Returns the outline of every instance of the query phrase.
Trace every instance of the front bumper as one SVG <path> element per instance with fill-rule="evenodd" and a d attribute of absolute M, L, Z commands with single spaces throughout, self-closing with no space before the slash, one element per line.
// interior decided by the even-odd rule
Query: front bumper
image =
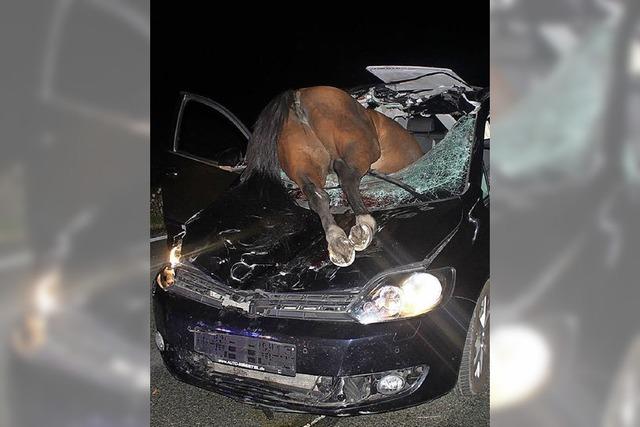
<path fill-rule="evenodd" d="M 243 402 L 270 408 L 275 410 L 333 415 L 349 415 L 383 412 L 416 405 L 446 393 L 455 385 L 467 328 L 474 306 L 470 301 L 453 297 L 443 306 L 425 315 L 416 318 L 369 325 L 362 325 L 356 322 L 340 322 L 269 318 L 249 318 L 234 310 L 215 308 L 174 293 L 164 291 L 154 283 L 153 296 L 156 327 L 163 338 L 165 347 L 161 354 L 167 369 L 179 380 L 216 392 Z M 286 377 L 222 365 L 194 350 L 193 330 L 216 332 L 221 331 L 237 335 L 267 337 L 271 340 L 296 345 L 296 377 Z M 405 369 L 411 367 L 423 367 L 423 374 L 415 386 L 395 395 L 378 396 L 374 399 L 348 399 L 343 403 L 327 405 L 305 393 L 303 384 L 313 377 L 332 377 L 336 379 Z"/>

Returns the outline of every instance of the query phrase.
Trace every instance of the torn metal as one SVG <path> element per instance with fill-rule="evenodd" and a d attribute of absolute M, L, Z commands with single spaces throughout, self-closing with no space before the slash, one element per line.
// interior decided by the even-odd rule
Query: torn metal
<path fill-rule="evenodd" d="M 458 196 L 464 191 L 464 185 L 470 164 L 474 133 L 474 124 L 480 101 L 487 93 L 486 89 L 471 87 L 451 70 L 431 67 L 369 67 L 368 70 L 383 80 L 385 84 L 355 88 L 349 92 L 363 107 L 374 109 L 391 118 L 413 133 L 426 154 L 420 159 L 402 170 L 388 176 L 389 180 L 371 173 L 363 178 L 360 189 L 366 206 L 372 211 L 399 206 L 419 200 L 423 201 Z M 329 174 L 324 188 L 329 195 L 334 213 L 349 210 L 349 205 L 335 174 Z M 308 208 L 308 202 L 297 185 L 282 172 L 281 179 L 299 205 Z M 423 196 L 416 197 L 417 192 Z"/>

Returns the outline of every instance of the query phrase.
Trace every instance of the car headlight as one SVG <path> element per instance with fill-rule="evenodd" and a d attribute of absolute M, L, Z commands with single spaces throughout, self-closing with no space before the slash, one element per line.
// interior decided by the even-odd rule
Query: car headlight
<path fill-rule="evenodd" d="M 175 282 L 175 267 L 180 264 L 181 254 L 181 241 L 171 248 L 169 254 L 169 264 L 165 265 L 158 274 L 156 278 L 156 282 L 162 289 L 166 289 L 172 286 Z"/>
<path fill-rule="evenodd" d="M 38 280 L 34 289 L 32 304 L 34 309 L 40 314 L 44 316 L 48 316 L 59 310 L 60 306 L 60 273 L 58 269 L 54 269 L 44 275 Z"/>
<path fill-rule="evenodd" d="M 423 266 L 418 266 L 409 266 L 383 273 L 373 278 L 363 291 L 359 299 L 355 301 L 349 309 L 350 315 L 363 324 L 375 323 L 417 316 L 432 310 L 440 304 L 446 296 L 451 294 L 455 278 L 455 268 L 444 268 L 433 270 L 428 270 Z"/>
<path fill-rule="evenodd" d="M 18 351 L 24 354 L 29 354 L 37 350 L 46 342 L 47 336 L 48 322 L 50 317 L 61 311 L 62 302 L 60 285 L 61 279 L 61 271 L 57 268 L 53 268 L 38 278 L 33 289 L 32 294 L 21 321 L 13 331 L 12 339 L 14 348 Z"/>
<path fill-rule="evenodd" d="M 181 243 L 177 243 L 170 251 L 169 256 L 169 261 L 171 265 L 171 267 L 176 267 L 179 263 L 180 265 L 181 253 Z"/>

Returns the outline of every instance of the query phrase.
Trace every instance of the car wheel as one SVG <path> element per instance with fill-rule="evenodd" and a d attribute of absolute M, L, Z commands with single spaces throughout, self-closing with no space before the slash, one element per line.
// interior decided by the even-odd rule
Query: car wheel
<path fill-rule="evenodd" d="M 489 390 L 489 381 L 490 377 L 489 373 L 490 341 L 490 282 L 488 279 L 480 294 L 468 329 L 456 386 L 456 392 L 462 396 L 472 396 Z"/>

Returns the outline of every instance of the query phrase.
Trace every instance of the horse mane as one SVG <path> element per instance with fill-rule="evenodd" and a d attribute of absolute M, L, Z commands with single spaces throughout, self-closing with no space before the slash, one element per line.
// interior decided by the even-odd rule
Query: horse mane
<path fill-rule="evenodd" d="M 265 107 L 261 112 L 254 125 L 254 129 L 247 146 L 246 162 L 246 167 L 241 177 L 241 182 L 245 181 L 254 175 L 259 175 L 280 181 L 280 168 L 277 150 L 277 143 L 283 127 L 288 118 L 290 108 L 294 100 L 294 90 L 287 90 L 273 98 Z"/>

